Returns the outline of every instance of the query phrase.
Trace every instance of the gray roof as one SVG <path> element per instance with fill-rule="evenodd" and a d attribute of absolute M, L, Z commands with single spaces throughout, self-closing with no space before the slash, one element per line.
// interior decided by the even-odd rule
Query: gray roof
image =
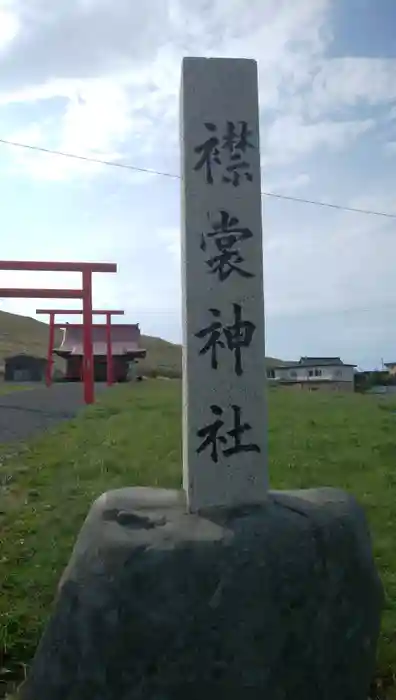
<path fill-rule="evenodd" d="M 307 357 L 305 356 L 300 358 L 299 365 L 305 366 L 330 365 L 342 365 L 344 364 L 340 358 L 341 357 Z"/>
<path fill-rule="evenodd" d="M 4 358 L 4 362 L 22 361 L 24 360 L 28 362 L 46 363 L 47 359 L 38 356 L 30 355 L 26 353 L 16 353 L 18 354 L 8 356 Z"/>
<path fill-rule="evenodd" d="M 283 367 L 284 368 L 318 367 L 329 366 L 335 366 L 354 367 L 357 365 L 343 363 L 340 357 L 312 357 L 302 356 L 298 362 L 288 362 L 281 365 L 273 366 L 279 369 Z"/>

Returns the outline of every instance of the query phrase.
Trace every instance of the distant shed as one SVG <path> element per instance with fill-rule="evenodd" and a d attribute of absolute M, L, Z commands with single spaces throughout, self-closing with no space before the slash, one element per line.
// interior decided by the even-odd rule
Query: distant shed
<path fill-rule="evenodd" d="M 47 360 L 43 358 L 32 356 L 25 354 L 21 354 L 5 358 L 4 364 L 5 364 L 4 381 L 27 382 L 39 382 L 44 379 Z"/>

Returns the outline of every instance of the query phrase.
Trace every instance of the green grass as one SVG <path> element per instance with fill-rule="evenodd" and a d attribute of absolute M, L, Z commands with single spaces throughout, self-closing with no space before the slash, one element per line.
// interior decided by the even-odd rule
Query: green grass
<path fill-rule="evenodd" d="M 0 479 L 3 484 L 0 505 L 0 590 L 1 646 L 5 649 L 7 664 L 29 663 L 51 609 L 51 604 L 59 578 L 68 559 L 77 534 L 93 500 L 104 491 L 128 485 L 145 485 L 179 487 L 181 482 L 180 382 L 156 380 L 115 388 L 101 397 L 101 403 L 85 411 L 80 418 L 63 425 L 51 434 L 25 446 L 11 457 L 9 447 L 0 448 Z M 280 489 L 331 486 L 341 487 L 356 495 L 367 511 L 373 537 L 375 556 L 386 591 L 386 600 L 379 647 L 378 676 L 391 684 L 396 670 L 396 549 L 394 543 L 396 520 L 396 402 L 376 397 L 297 392 L 274 390 L 269 395 L 269 438 L 271 487 Z M 396 685 L 392 684 L 381 697 L 396 698 Z"/>
<path fill-rule="evenodd" d="M 12 382 L 8 383 L 9 382 L 0 382 L 0 396 L 6 395 L 10 393 L 26 390 L 37 387 L 30 384 L 16 384 Z"/>

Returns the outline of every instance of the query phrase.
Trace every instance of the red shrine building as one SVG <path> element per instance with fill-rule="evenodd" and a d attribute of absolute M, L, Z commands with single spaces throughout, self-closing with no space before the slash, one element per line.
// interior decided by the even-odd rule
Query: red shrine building
<path fill-rule="evenodd" d="M 146 350 L 140 347 L 140 329 L 138 324 L 112 324 L 111 332 L 114 381 L 121 382 L 127 381 L 130 365 L 146 356 Z M 54 350 L 54 353 L 66 360 L 66 381 L 82 381 L 83 355 L 83 326 L 70 325 L 66 324 L 63 330 L 63 339 L 59 348 Z M 93 325 L 92 329 L 94 364 L 94 380 L 98 382 L 106 380 L 107 372 L 107 356 L 106 325 Z"/>

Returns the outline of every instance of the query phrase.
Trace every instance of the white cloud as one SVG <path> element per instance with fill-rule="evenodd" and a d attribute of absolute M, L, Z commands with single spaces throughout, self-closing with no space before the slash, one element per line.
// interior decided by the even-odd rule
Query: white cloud
<path fill-rule="evenodd" d="M 187 4 L 178 0 L 155 0 L 145 9 L 132 9 L 127 0 L 120 0 L 115 8 L 108 0 L 71 2 L 65 7 L 42 0 L 20 0 L 18 7 L 22 30 L 19 43 L 13 45 L 3 59 L 3 69 L 9 75 L 0 92 L 0 105 L 37 104 L 56 112 L 45 132 L 45 144 L 58 150 L 116 159 L 131 154 L 136 164 L 154 160 L 160 149 L 162 158 L 176 158 L 178 143 L 178 99 L 181 59 L 183 55 L 252 55 L 260 61 L 260 83 L 263 110 L 279 105 L 279 91 L 285 80 L 295 90 L 308 79 L 312 58 L 321 54 L 325 44 L 320 29 L 329 4 L 327 0 L 302 0 L 297 6 L 273 0 L 264 4 L 256 0 L 242 7 L 240 0 L 215 0 L 211 3 L 200 0 Z M 36 157 L 27 164 L 30 174 L 50 179 L 101 171 L 75 162 L 64 163 Z M 294 41 L 299 41 L 300 50 L 291 48 Z M 22 53 L 24 58 L 23 71 L 20 62 Z"/>
<path fill-rule="evenodd" d="M 301 227 L 297 236 L 292 227 L 271 240 L 265 251 L 266 309 L 269 316 L 287 316 L 300 313 L 328 312 L 380 308 L 394 301 L 394 269 L 393 260 L 396 253 L 396 242 L 388 233 L 393 230 L 393 223 L 377 217 L 365 217 L 343 212 L 331 212 L 326 215 L 319 232 L 311 225 Z M 350 201 L 351 206 L 362 206 L 366 208 L 373 206 L 373 198 Z M 382 202 L 377 198 L 374 208 L 380 210 L 386 203 L 385 198 Z"/>
<path fill-rule="evenodd" d="M 268 192 L 282 193 L 294 195 L 306 187 L 311 183 L 311 177 L 306 172 L 295 174 L 284 172 L 283 171 L 281 176 L 271 178 L 270 174 L 271 170 L 264 169 L 262 173 L 262 190 Z"/>
<path fill-rule="evenodd" d="M 285 164 L 310 153 L 317 147 L 322 146 L 336 150 L 344 147 L 356 138 L 369 130 L 374 124 L 373 120 L 339 121 L 324 120 L 319 122 L 308 123 L 303 121 L 303 116 L 286 115 L 278 118 L 272 123 L 264 137 L 264 161 L 267 165 L 274 165 Z"/>
<path fill-rule="evenodd" d="M 370 191 L 373 187 L 367 186 L 366 191 L 352 197 L 348 202 L 348 206 L 369 211 L 386 212 L 396 215 L 395 198 L 393 192 L 393 187 L 392 183 L 388 187 L 386 182 L 379 182 L 375 191 Z M 370 216 L 359 222 L 355 221 L 354 226 L 358 223 L 361 228 L 367 226 L 371 228 L 376 225 L 384 225 L 390 221 L 385 218 L 379 218 Z"/>
<path fill-rule="evenodd" d="M 363 100 L 370 104 L 396 97 L 396 71 L 393 61 L 359 58 L 323 59 L 330 37 L 327 23 L 331 0 L 302 0 L 298 3 L 252 0 L 247 5 L 238 0 L 196 0 L 188 4 L 177 0 L 154 0 L 148 7 L 132 8 L 126 0 L 119 0 L 116 7 L 108 0 L 75 0 L 64 7 L 46 0 L 22 0 L 16 5 L 19 15 L 12 15 L 22 28 L 16 42 L 11 44 L 3 62 L 8 78 L 0 92 L 0 105 L 39 103 L 50 110 L 56 98 L 62 98 L 45 129 L 45 142 L 57 150 L 114 160 L 132 158 L 135 163 L 156 166 L 154 158 L 176 159 L 178 135 L 177 123 L 180 64 L 183 55 L 253 56 L 259 60 L 261 109 L 265 118 L 275 107 L 278 112 L 266 139 L 267 127 L 263 127 L 264 149 L 269 148 L 268 161 L 272 164 L 285 163 L 310 152 L 321 145 L 337 149 L 373 126 L 369 120 L 333 121 L 327 117 L 307 122 L 303 116 L 307 109 L 318 114 Z M 33 176 L 54 179 L 101 172 L 100 167 L 33 156 L 26 165 Z M 24 55 L 23 71 L 19 63 Z"/>
<path fill-rule="evenodd" d="M 0 106 L 3 107 L 11 105 L 23 104 L 27 105 L 58 97 L 65 97 L 71 100 L 74 96 L 77 82 L 68 80 L 49 80 L 37 85 L 33 84 L 22 88 L 13 90 L 0 92 Z"/>
<path fill-rule="evenodd" d="M 179 229 L 171 227 L 168 228 L 163 228 L 158 231 L 158 238 L 161 243 L 161 248 L 165 247 L 164 248 L 167 254 L 170 254 L 174 260 L 179 266 L 181 263 L 181 233 Z"/>
<path fill-rule="evenodd" d="M 9 2 L 3 0 L 0 4 L 0 56 L 2 51 L 6 50 L 17 35 L 19 30 L 19 23 L 17 15 L 13 12 Z"/>
<path fill-rule="evenodd" d="M 309 105 L 315 114 L 336 110 L 345 107 L 354 107 L 360 104 L 373 105 L 390 103 L 396 99 L 396 59 L 356 57 L 344 57 L 324 60 L 313 81 L 312 92 L 309 96 Z"/>
<path fill-rule="evenodd" d="M 107 141 L 110 135 L 121 142 L 130 127 L 130 121 L 127 116 L 128 110 L 128 102 L 126 94 L 120 87 L 101 81 L 82 88 L 74 99 L 70 101 L 64 113 L 62 141 L 66 149 L 83 155 L 88 151 L 95 151 L 103 147 L 103 142 Z"/>
<path fill-rule="evenodd" d="M 120 0 L 115 9 L 108 0 L 71 2 L 66 9 L 45 0 L 20 1 L 19 20 L 23 29 L 20 44 L 8 52 L 11 84 L 0 92 L 0 105 L 38 103 L 50 109 L 56 98 L 62 98 L 47 126 L 40 145 L 107 160 L 126 160 L 155 168 L 159 153 L 166 162 L 177 159 L 178 139 L 178 99 L 181 57 L 190 54 L 254 56 L 259 62 L 261 109 L 265 118 L 275 107 L 278 112 L 274 123 L 263 127 L 263 149 L 267 163 L 282 164 L 307 154 L 320 145 L 338 149 L 373 126 L 369 120 L 333 121 L 327 118 L 307 122 L 303 116 L 307 103 L 317 110 L 365 97 L 369 101 L 389 97 L 396 73 L 390 64 L 360 59 L 324 60 L 323 56 L 330 37 L 325 25 L 331 0 L 302 0 L 298 3 L 253 0 L 246 5 L 239 0 L 195 0 L 189 4 L 176 0 L 156 0 L 146 9 L 132 10 L 125 0 Z M 31 175 L 39 178 L 55 179 L 103 172 L 100 167 L 34 155 L 24 160 Z M 22 49 L 27 57 L 23 79 L 17 65 Z M 29 63 L 29 55 L 39 44 L 40 48 Z M 298 96 L 298 90 L 306 90 L 305 100 Z M 367 94 L 372 81 L 376 92 Z"/>
<path fill-rule="evenodd" d="M 293 190 L 299 189 L 303 187 L 304 187 L 311 182 L 311 180 L 310 176 L 306 173 L 300 173 L 300 174 L 296 176 L 293 180 L 289 181 L 286 187 L 286 189 Z"/>
<path fill-rule="evenodd" d="M 122 158 L 121 154 L 113 149 L 113 143 L 121 144 L 131 128 L 132 120 L 128 115 L 129 105 L 126 93 L 122 86 L 114 85 L 109 81 L 98 80 L 73 84 L 69 82 L 55 83 L 52 88 L 50 84 L 17 93 L 4 98 L 10 103 L 51 99 L 62 95 L 66 104 L 58 134 L 54 125 L 55 119 L 49 118 L 42 123 L 31 124 L 25 131 L 10 134 L 9 139 L 16 142 L 48 148 L 52 147 L 62 152 L 79 155 L 83 157 L 117 161 Z M 92 163 L 86 163 L 53 155 L 25 151 L 17 156 L 19 165 L 23 165 L 32 176 L 44 179 L 62 179 L 78 172 L 88 175 L 102 170 L 102 166 Z M 139 129 L 139 121 L 136 117 L 133 121 L 135 128 Z M 57 136 L 57 140 L 54 147 L 52 139 Z"/>

